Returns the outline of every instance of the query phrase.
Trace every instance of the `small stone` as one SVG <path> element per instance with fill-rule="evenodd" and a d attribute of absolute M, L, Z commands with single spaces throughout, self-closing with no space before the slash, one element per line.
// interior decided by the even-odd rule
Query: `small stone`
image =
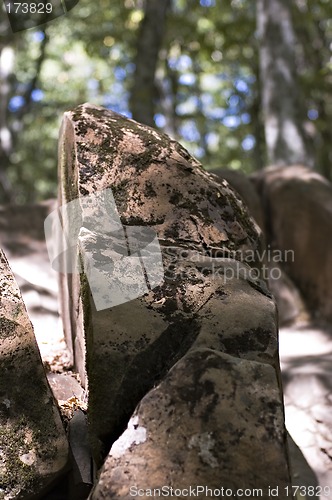
<path fill-rule="evenodd" d="M 47 374 L 47 378 L 54 395 L 57 400 L 65 401 L 73 397 L 83 400 L 85 396 L 85 392 L 78 381 L 73 375 L 65 373 L 53 373 L 51 372 Z"/>

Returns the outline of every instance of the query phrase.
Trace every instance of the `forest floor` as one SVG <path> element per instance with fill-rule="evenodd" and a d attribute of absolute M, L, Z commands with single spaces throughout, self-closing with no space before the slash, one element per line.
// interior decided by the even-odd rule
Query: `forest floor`
<path fill-rule="evenodd" d="M 280 353 L 284 390 L 286 421 L 287 428 L 294 441 L 299 447 L 316 476 L 320 486 L 331 488 L 331 494 L 322 495 L 321 499 L 332 497 L 332 330 L 307 324 L 299 324 L 286 328 L 280 328 Z M 45 242 L 35 240 L 32 252 L 20 254 L 5 247 L 7 256 L 20 288 L 32 322 L 43 361 L 47 371 L 51 387 L 58 389 L 57 398 L 62 400 L 77 395 L 70 392 L 72 379 L 70 355 L 66 347 L 58 312 L 57 274 L 50 268 Z M 304 467 L 303 460 L 298 460 L 291 445 L 291 454 L 294 464 L 293 480 L 295 485 L 313 484 L 312 478 L 308 478 L 308 469 Z M 62 374 L 62 377 L 54 379 L 54 373 Z M 84 397 L 83 391 L 79 397 Z"/>
<path fill-rule="evenodd" d="M 332 498 L 332 355 L 332 328 L 305 323 L 279 329 L 279 348 L 283 382 L 286 422 L 286 426 L 290 434 L 301 450 L 317 477 L 319 485 L 326 488 L 326 495 L 322 495 L 321 498 Z"/>

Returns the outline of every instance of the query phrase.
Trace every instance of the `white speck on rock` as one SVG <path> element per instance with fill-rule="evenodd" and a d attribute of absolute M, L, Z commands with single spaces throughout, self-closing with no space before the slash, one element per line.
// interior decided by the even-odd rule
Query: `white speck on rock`
<path fill-rule="evenodd" d="M 34 450 L 32 450 L 28 452 L 28 453 L 20 455 L 19 457 L 21 461 L 25 464 L 30 466 L 33 465 L 36 460 L 36 454 Z"/>
<path fill-rule="evenodd" d="M 210 432 L 204 432 L 206 433 L 193 435 L 190 440 L 188 445 L 189 449 L 195 448 L 199 448 L 199 456 L 203 462 L 213 468 L 217 467 L 218 463 L 217 459 L 213 456 L 212 452 L 215 442 L 212 438 Z"/>
<path fill-rule="evenodd" d="M 128 426 L 124 433 L 120 437 L 113 445 L 110 451 L 110 456 L 116 458 L 120 458 L 133 444 L 137 445 L 146 441 L 147 435 L 146 428 L 138 426 L 139 419 L 137 415 L 129 420 Z"/>

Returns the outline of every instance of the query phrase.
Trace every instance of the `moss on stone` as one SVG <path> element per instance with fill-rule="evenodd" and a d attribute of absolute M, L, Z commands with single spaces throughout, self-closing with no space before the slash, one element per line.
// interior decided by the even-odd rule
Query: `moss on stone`
<path fill-rule="evenodd" d="M 39 481 L 35 465 L 26 465 L 19 457 L 27 453 L 36 446 L 33 438 L 30 443 L 27 443 L 26 436 L 30 428 L 26 417 L 22 416 L 16 420 L 14 425 L 12 421 L 9 425 L 0 425 L 0 448 L 2 451 L 2 460 L 4 463 L 4 467 L 0 469 L 0 499 L 5 498 L 14 490 L 17 498 L 22 497 L 23 492 L 27 497 L 29 492 L 32 495 Z"/>
<path fill-rule="evenodd" d="M 15 336 L 18 325 L 16 322 L 10 319 L 4 317 L 0 317 L 0 339 L 6 339 L 10 337 Z"/>

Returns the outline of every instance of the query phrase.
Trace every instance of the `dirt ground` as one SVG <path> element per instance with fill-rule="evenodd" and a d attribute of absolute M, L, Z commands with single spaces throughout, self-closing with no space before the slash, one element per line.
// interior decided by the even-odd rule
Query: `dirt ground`
<path fill-rule="evenodd" d="M 279 336 L 279 348 L 283 380 L 286 423 L 287 429 L 300 448 L 307 461 L 317 476 L 318 483 L 324 490 L 321 498 L 332 498 L 332 329 L 327 327 L 321 327 L 305 323 L 286 328 L 281 328 Z"/>

